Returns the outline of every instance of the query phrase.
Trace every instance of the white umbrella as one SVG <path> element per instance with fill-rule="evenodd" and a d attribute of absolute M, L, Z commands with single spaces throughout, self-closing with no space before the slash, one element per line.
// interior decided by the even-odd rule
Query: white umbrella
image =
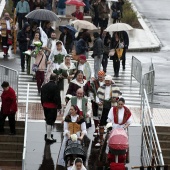
<path fill-rule="evenodd" d="M 71 21 L 71 26 L 73 24 L 75 29 L 79 31 L 82 29 L 94 30 L 98 28 L 93 24 L 87 21 L 83 20 L 73 20 L 75 21 Z"/>
<path fill-rule="evenodd" d="M 124 31 L 128 31 L 133 29 L 134 28 L 129 25 L 125 23 L 114 23 L 116 24 L 112 24 L 105 29 L 104 31 L 108 32 L 112 32 L 113 30 L 113 32 Z"/>

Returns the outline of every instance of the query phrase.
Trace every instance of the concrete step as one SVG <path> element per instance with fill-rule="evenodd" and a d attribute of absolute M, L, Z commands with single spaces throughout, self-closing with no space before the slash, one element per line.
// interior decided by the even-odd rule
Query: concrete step
<path fill-rule="evenodd" d="M 168 126 L 156 126 L 156 131 L 159 132 L 170 132 L 170 127 Z"/>
<path fill-rule="evenodd" d="M 163 157 L 167 157 L 170 156 L 170 149 L 166 148 L 167 149 L 162 149 Z"/>
<path fill-rule="evenodd" d="M 22 152 L 23 150 L 23 143 L 8 142 L 7 141 L 5 142 L 0 142 L 0 151 L 9 151 L 7 150 L 14 151 L 18 151 Z"/>
<path fill-rule="evenodd" d="M 21 127 L 17 127 L 16 125 L 16 134 L 19 135 L 23 135 L 24 137 L 24 129 L 26 128 Z M 9 126 L 4 126 L 5 134 L 7 134 L 11 131 L 10 130 Z"/>
<path fill-rule="evenodd" d="M 170 167 L 170 156 L 163 156 L 164 160 L 164 164 L 169 165 Z"/>
<path fill-rule="evenodd" d="M 0 151 L 0 160 L 3 159 L 16 159 L 19 160 L 17 159 L 22 160 L 22 152 L 14 151 L 13 151 L 7 150 L 9 151 Z"/>
<path fill-rule="evenodd" d="M 21 166 L 22 164 L 22 160 L 18 159 L 19 160 L 15 159 L 6 159 L 2 158 L 4 159 L 0 159 L 0 167 L 3 166 Z"/>
<path fill-rule="evenodd" d="M 159 140 L 161 148 L 164 149 L 170 149 L 170 142 L 166 140 Z"/>
<path fill-rule="evenodd" d="M 157 132 L 158 136 L 158 139 L 161 140 L 168 140 L 170 143 L 170 134 L 167 130 L 167 132 Z"/>
<path fill-rule="evenodd" d="M 24 142 L 24 136 L 22 135 L 16 135 L 12 136 L 4 134 L 5 135 L 1 135 L 0 140 L 0 142 L 4 142 L 8 141 L 9 142 L 22 143 Z"/>

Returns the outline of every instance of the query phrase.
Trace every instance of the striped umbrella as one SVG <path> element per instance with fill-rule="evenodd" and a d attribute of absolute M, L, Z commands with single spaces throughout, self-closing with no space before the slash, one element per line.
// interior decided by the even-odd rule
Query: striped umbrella
<path fill-rule="evenodd" d="M 36 9 L 38 10 L 34 10 L 26 15 L 26 18 L 37 20 L 50 21 L 58 21 L 59 23 L 60 19 L 54 12 L 53 12 L 49 10 L 43 9 Z"/>

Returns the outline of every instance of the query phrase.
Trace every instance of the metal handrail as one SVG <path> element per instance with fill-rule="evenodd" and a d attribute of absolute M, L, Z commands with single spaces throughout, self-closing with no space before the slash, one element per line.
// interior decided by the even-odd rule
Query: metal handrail
<path fill-rule="evenodd" d="M 146 91 L 144 88 L 143 95 L 143 105 L 142 126 L 143 131 L 142 136 L 142 149 L 141 156 L 143 165 L 146 166 L 164 165 L 164 162 L 162 152 L 157 134 L 155 126 L 153 119 L 153 115 L 151 112 L 147 95 Z M 154 154 L 153 152 L 154 150 Z"/>
<path fill-rule="evenodd" d="M 29 83 L 27 86 L 27 92 L 26 107 L 25 122 L 24 138 L 23 152 L 22 161 L 22 170 L 25 170 L 25 164 L 26 152 L 26 148 L 27 142 L 26 144 L 27 140 L 27 136 L 28 122 L 28 110 L 29 96 Z"/>

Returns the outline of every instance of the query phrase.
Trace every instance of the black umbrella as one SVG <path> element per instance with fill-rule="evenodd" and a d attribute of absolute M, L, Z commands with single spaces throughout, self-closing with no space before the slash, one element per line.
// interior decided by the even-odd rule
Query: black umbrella
<path fill-rule="evenodd" d="M 43 9 L 36 9 L 38 10 L 34 10 L 26 15 L 26 18 L 37 20 L 52 21 L 60 21 L 60 18 L 53 12 L 49 10 Z"/>

